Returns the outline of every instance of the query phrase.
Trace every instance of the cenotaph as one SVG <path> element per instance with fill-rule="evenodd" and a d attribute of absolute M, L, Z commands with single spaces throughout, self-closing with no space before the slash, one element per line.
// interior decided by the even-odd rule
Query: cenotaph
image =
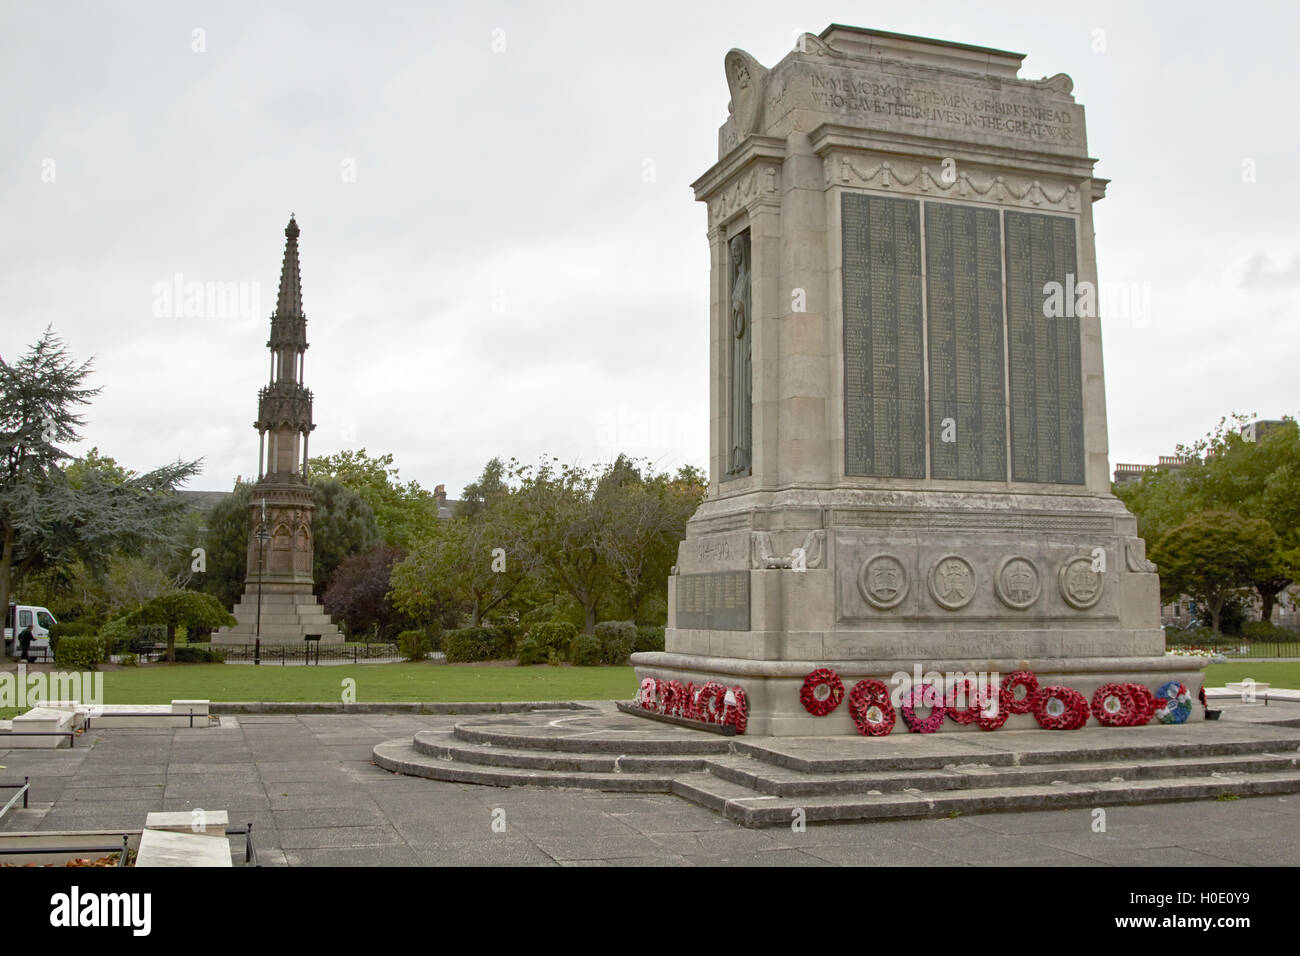
<path fill-rule="evenodd" d="M 771 69 L 738 49 L 724 57 L 731 102 L 719 134 L 718 161 L 692 187 L 707 208 L 710 255 L 710 479 L 708 495 L 689 524 L 670 583 L 666 651 L 633 656 L 638 677 L 741 686 L 748 701 L 748 734 L 768 735 L 854 734 L 847 705 L 816 718 L 800 703 L 800 689 L 811 670 L 832 667 L 845 683 L 906 673 L 1033 673 L 1089 695 L 1104 682 L 1185 682 L 1194 695 L 1203 676 L 1194 662 L 1165 657 L 1157 577 L 1131 515 L 1111 493 L 1092 207 L 1107 191 L 1087 150 L 1084 114 L 1066 74 L 1031 80 L 1018 77 L 1022 54 L 833 24 L 816 37 L 808 33 Z M 1034 727 L 1033 718 L 1019 714 L 1009 726 Z"/>

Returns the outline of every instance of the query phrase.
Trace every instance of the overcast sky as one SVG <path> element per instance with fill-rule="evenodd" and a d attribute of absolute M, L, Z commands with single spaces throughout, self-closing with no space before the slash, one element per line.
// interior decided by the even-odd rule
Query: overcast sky
<path fill-rule="evenodd" d="M 736 45 L 772 66 L 800 33 L 838 22 L 1025 52 L 1022 78 L 1070 73 L 1108 196 L 1095 207 L 1101 285 L 1150 290 L 1150 316 L 1103 315 L 1111 462 L 1147 462 L 1204 433 L 1225 413 L 1295 414 L 1300 280 L 1300 132 L 1294 100 L 1300 20 L 1296 4 L 1090 4 L 948 2 L 540 3 L 0 2 L 0 353 L 12 362 L 50 323 L 77 357 L 91 357 L 102 394 L 89 410 L 86 443 L 141 471 L 175 458 L 205 460 L 192 488 L 220 490 L 257 471 L 256 393 L 268 376 L 267 336 L 289 213 L 297 213 L 309 340 L 305 378 L 315 395 L 314 455 L 352 448 L 393 453 L 404 477 L 457 494 L 492 455 L 602 462 L 625 450 L 666 468 L 707 462 L 707 218 L 688 185 L 712 164 L 728 98 L 722 56 Z M 247 309 L 196 317 L 159 299 L 179 275 L 182 282 L 245 283 Z"/>

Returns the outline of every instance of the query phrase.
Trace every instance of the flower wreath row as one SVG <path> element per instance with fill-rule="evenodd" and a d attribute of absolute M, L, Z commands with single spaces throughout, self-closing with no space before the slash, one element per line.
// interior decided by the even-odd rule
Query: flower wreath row
<path fill-rule="evenodd" d="M 643 709 L 666 715 L 735 727 L 737 734 L 744 734 L 747 724 L 747 701 L 743 688 L 738 685 L 729 687 L 717 681 L 710 681 L 698 687 L 690 681 L 684 685 L 678 680 L 666 681 L 649 675 L 640 682 L 635 704 Z"/>
<path fill-rule="evenodd" d="M 974 723 L 985 731 L 1002 727 L 1011 714 L 1032 713 L 1042 729 L 1069 730 L 1083 728 L 1091 713 L 1103 726 L 1143 726 L 1154 717 L 1162 723 L 1184 723 L 1190 714 L 1191 696 L 1185 685 L 1174 681 L 1161 686 L 1155 694 L 1139 683 L 1107 683 L 1098 688 L 1090 701 L 1075 689 L 1058 685 L 1040 686 L 1036 674 L 1021 670 L 1008 676 L 1000 685 L 979 687 L 969 677 L 956 681 L 944 696 L 931 684 L 913 686 L 901 697 L 898 708 L 910 732 L 934 733 L 948 716 L 962 726 Z M 889 735 L 897 720 L 887 685 L 876 679 L 860 680 L 848 694 L 850 714 L 860 734 L 872 736 Z M 832 668 L 820 668 L 807 675 L 800 692 L 801 703 L 810 714 L 823 717 L 836 709 L 845 696 L 843 681 Z M 918 708 L 929 708 L 930 713 L 922 718 L 915 713 Z"/>

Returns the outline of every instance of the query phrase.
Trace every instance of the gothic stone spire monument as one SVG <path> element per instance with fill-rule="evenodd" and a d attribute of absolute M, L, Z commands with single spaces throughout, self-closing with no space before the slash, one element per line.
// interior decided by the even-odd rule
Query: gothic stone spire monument
<path fill-rule="evenodd" d="M 292 216 L 285 230 L 286 242 L 277 301 L 267 345 L 271 354 L 269 384 L 259 390 L 258 417 L 254 425 L 259 434 L 259 476 L 252 496 L 245 591 L 234 612 L 239 624 L 214 635 L 214 643 L 239 644 L 251 642 L 259 632 L 259 589 L 261 641 L 273 644 L 302 642 L 306 634 L 319 634 L 323 643 L 338 643 L 344 639 L 313 594 L 312 496 L 307 480 L 308 438 L 313 428 L 311 391 L 304 386 L 304 358 L 308 346 L 302 300 L 298 247 L 299 227 Z"/>
<path fill-rule="evenodd" d="M 719 133 L 718 161 L 693 186 L 707 210 L 710 253 L 710 482 L 708 496 L 690 522 L 670 584 L 666 651 L 633 656 L 638 675 L 744 687 L 751 735 L 855 734 L 847 704 L 816 718 L 801 707 L 799 689 L 809 671 L 831 666 L 849 688 L 863 677 L 1033 670 L 1043 683 L 1062 683 L 1088 695 L 1103 682 L 1184 682 L 1195 694 L 1202 673 L 1186 659 L 1166 659 L 1159 619 L 1158 579 L 1132 517 L 1110 491 L 1100 321 L 1097 315 L 1093 206 L 1106 193 L 1087 151 L 1083 113 L 1065 73 L 1038 80 L 1019 78 L 1021 54 L 832 24 L 818 36 L 807 34 L 770 70 L 739 49 L 724 57 L 731 106 Z M 1031 715 L 1016 715 L 1007 726 L 1036 727 Z"/>

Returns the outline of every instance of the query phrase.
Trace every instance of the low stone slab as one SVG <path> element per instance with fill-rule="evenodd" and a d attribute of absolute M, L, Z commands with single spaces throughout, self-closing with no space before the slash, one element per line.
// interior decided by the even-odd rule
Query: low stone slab
<path fill-rule="evenodd" d="M 53 749 L 72 747 L 71 737 L 61 735 L 76 730 L 76 716 L 74 712 L 45 706 L 38 706 L 12 719 L 7 734 L 0 738 L 0 749 Z"/>
<path fill-rule="evenodd" d="M 233 867 L 229 842 L 224 833 L 219 836 L 209 834 L 146 828 L 142 833 L 135 865 L 140 867 Z"/>

